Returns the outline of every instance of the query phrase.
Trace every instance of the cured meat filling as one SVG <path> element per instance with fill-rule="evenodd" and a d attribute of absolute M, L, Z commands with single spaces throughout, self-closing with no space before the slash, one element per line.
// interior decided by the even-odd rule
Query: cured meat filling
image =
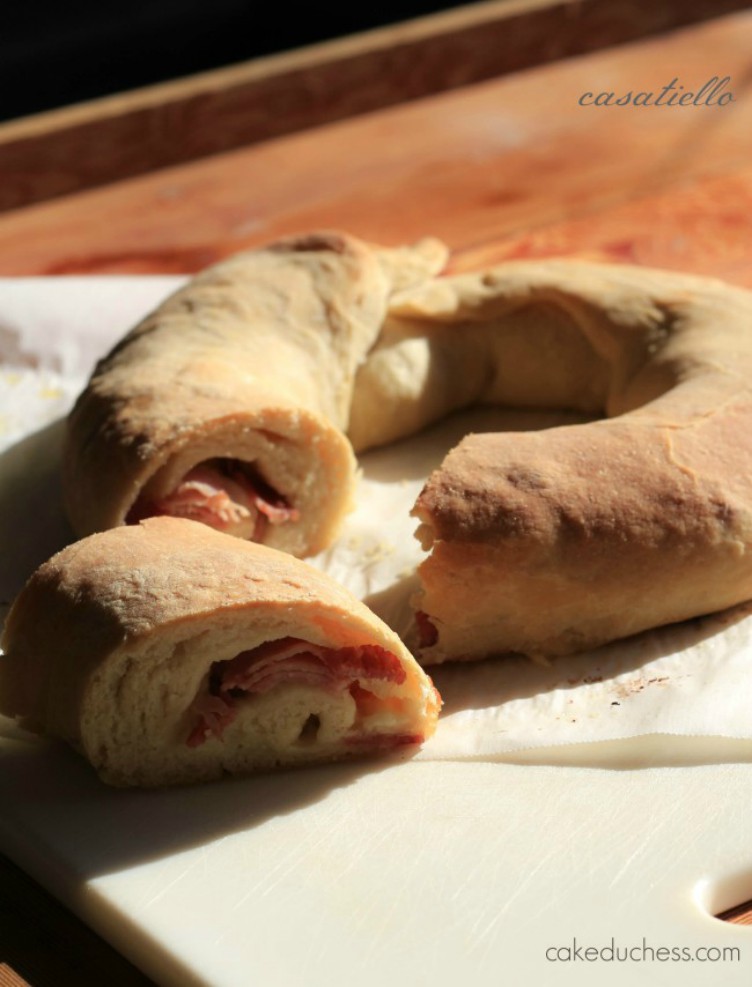
<path fill-rule="evenodd" d="M 361 680 L 382 681 L 399 685 L 405 681 L 406 674 L 398 658 L 381 646 L 369 644 L 335 649 L 319 646 L 296 638 L 289 637 L 268 642 L 226 661 L 215 662 L 210 668 L 208 689 L 198 695 L 190 710 L 194 722 L 186 741 L 189 747 L 198 747 L 211 737 L 221 739 L 224 731 L 237 715 L 242 702 L 282 685 L 304 685 L 316 687 L 335 695 L 347 691 L 355 702 L 360 721 L 388 707 L 390 701 L 378 697 L 361 684 Z M 377 749 L 422 741 L 421 735 L 356 732 L 346 739 L 349 744 Z M 303 729 L 300 740 L 315 737 L 317 718 L 313 715 Z"/>
<path fill-rule="evenodd" d="M 131 524 L 152 516 L 165 515 L 195 520 L 222 531 L 257 542 L 263 541 L 267 526 L 299 520 L 299 511 L 267 483 L 253 465 L 232 459 L 213 459 L 200 464 L 192 469 L 171 493 L 159 499 L 139 498 L 127 516 L 126 523 Z"/>
<path fill-rule="evenodd" d="M 431 619 L 424 611 L 415 611 L 415 619 L 418 631 L 418 647 L 425 648 L 435 645 L 438 640 L 438 631 Z"/>

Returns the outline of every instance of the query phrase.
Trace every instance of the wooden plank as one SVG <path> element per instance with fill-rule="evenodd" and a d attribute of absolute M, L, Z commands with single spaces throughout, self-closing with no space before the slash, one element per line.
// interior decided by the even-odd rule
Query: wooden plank
<path fill-rule="evenodd" d="M 455 259 L 456 270 L 472 270 L 509 260 L 564 256 L 614 263 L 629 263 L 716 276 L 752 289 L 752 264 L 749 259 L 752 239 L 752 164 L 734 168 L 719 176 L 702 176 L 635 199 L 629 199 L 596 213 L 522 232 L 499 241 L 490 241 L 465 249 Z"/>
<path fill-rule="evenodd" d="M 0 210 L 7 210 L 367 112 L 519 70 L 620 43 L 743 8 L 748 0 L 633 0 L 615 5 L 610 0 L 494 0 L 213 72 L 0 125 Z"/>
<path fill-rule="evenodd" d="M 716 916 L 718 918 L 732 924 L 748 926 L 752 926 L 752 901 L 747 901 Z"/>
<path fill-rule="evenodd" d="M 508 256 L 572 253 L 654 263 L 745 278 L 752 209 L 747 208 L 752 187 L 752 96 L 748 82 L 748 54 L 752 47 L 752 12 L 748 11 L 646 41 L 566 61 L 214 157 L 0 216 L 0 274 L 193 271 L 227 254 L 288 232 L 337 226 L 378 242 L 400 242 L 431 233 L 443 237 L 457 253 L 456 265 L 466 266 Z M 658 90 L 676 76 L 684 87 L 697 89 L 721 71 L 730 77 L 731 105 L 588 107 L 578 104 L 582 94 L 595 88 Z"/>
<path fill-rule="evenodd" d="M 0 963 L 0 987 L 30 987 L 27 981 L 20 977 L 14 970 L 4 963 Z"/>

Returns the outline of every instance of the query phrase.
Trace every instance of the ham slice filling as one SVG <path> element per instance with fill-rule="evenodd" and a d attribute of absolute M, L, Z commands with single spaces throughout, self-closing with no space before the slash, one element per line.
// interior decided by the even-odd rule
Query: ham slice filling
<path fill-rule="evenodd" d="M 316 687 L 334 694 L 349 692 L 356 704 L 360 720 L 388 707 L 388 700 L 381 699 L 362 686 L 360 680 L 364 679 L 403 684 L 406 674 L 398 658 L 380 646 L 369 644 L 335 649 L 320 646 L 290 637 L 268 642 L 226 661 L 216 662 L 210 668 L 208 690 L 198 695 L 191 708 L 194 724 L 187 739 L 188 747 L 198 747 L 211 737 L 221 738 L 224 731 L 237 715 L 240 703 L 282 685 L 303 685 Z M 423 741 L 421 735 L 356 732 L 346 740 L 353 745 L 377 749 Z"/>
<path fill-rule="evenodd" d="M 128 514 L 126 524 L 136 523 L 148 517 L 163 515 L 192 519 L 219 530 L 258 542 L 263 540 L 268 524 L 277 525 L 300 519 L 299 511 L 288 503 L 286 499 L 269 485 L 251 464 L 231 459 L 214 459 L 198 465 L 191 470 L 171 493 L 158 499 L 140 498 Z"/>
<path fill-rule="evenodd" d="M 421 649 L 433 646 L 438 640 L 438 631 L 431 619 L 424 611 L 416 611 L 415 615 L 415 619 L 418 631 L 418 645 Z"/>

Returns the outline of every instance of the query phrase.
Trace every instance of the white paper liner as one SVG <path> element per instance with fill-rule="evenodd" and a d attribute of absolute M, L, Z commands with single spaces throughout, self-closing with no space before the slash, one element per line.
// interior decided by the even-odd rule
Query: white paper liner
<path fill-rule="evenodd" d="M 672 751 L 683 736 L 695 758 L 718 750 L 718 738 L 724 738 L 724 758 L 747 759 L 751 754 L 752 605 L 746 604 L 724 613 L 664 628 L 545 666 L 517 657 L 429 669 L 445 701 L 438 731 L 417 756 L 421 759 L 504 759 L 526 751 L 525 761 L 535 760 L 535 750 L 547 761 L 583 763 L 582 744 L 608 763 L 613 762 L 613 741 L 642 737 L 673 734 Z M 58 478 L 62 420 L 95 362 L 139 318 L 184 280 L 173 277 L 0 278 L 0 601 L 6 606 L 38 564 L 73 538 L 60 507 Z M 562 416 L 481 409 L 459 415 L 414 438 L 363 456 L 357 503 L 337 543 L 311 561 L 343 583 L 410 642 L 414 626 L 409 597 L 417 585 L 414 569 L 424 555 L 413 535 L 417 522 L 408 514 L 430 470 L 439 464 L 445 452 L 469 431 L 534 428 L 562 422 Z"/>

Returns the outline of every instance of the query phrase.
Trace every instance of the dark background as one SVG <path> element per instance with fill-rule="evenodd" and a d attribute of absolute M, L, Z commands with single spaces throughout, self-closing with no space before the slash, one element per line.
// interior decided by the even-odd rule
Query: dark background
<path fill-rule="evenodd" d="M 300 6 L 266 0 L 264 4 L 250 0 L 120 0 L 59 0 L 56 4 L 19 0 L 5 0 L 0 3 L 0 119 L 5 120 L 223 66 L 419 16 L 423 14 L 463 5 L 460 0 L 405 0 L 399 3 L 381 2 L 375 4 L 358 2 L 336 7 L 310 3 Z"/>

